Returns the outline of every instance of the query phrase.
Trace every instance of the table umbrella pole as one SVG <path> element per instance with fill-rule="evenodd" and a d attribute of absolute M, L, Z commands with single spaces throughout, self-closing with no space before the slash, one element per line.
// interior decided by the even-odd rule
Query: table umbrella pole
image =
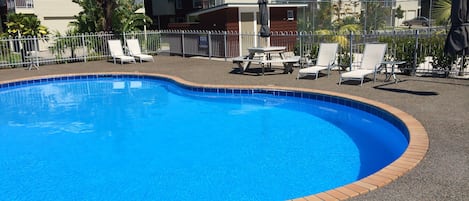
<path fill-rule="evenodd" d="M 460 69 L 458 75 L 460 76 L 464 76 L 464 72 L 465 58 L 465 49 L 462 50 L 462 55 Z"/>

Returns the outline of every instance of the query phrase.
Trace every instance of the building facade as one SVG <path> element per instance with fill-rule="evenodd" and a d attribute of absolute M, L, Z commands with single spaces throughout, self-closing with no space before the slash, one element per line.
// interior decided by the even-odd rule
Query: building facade
<path fill-rule="evenodd" d="M 35 14 L 41 22 L 41 24 L 48 28 L 52 32 L 57 31 L 61 33 L 66 33 L 64 32 L 70 28 L 68 26 L 70 22 L 74 20 L 74 15 L 77 15 L 82 9 L 78 4 L 74 3 L 70 0 L 6 0 L 6 12 L 12 13 Z M 2 15 L 4 16 L 7 14 L 5 13 Z"/>
<path fill-rule="evenodd" d="M 136 0 L 136 3 L 144 3 L 145 7 L 145 13 L 153 19 L 153 24 L 148 27 L 150 29 L 187 29 L 192 28 L 196 29 L 219 30 L 232 30 L 256 32 L 256 26 L 245 27 L 250 23 L 245 22 L 251 19 L 255 26 L 257 17 L 257 0 Z M 271 18 L 272 31 L 291 31 L 293 28 L 293 23 L 297 20 L 300 9 L 313 9 L 305 7 L 321 3 L 328 2 L 339 7 L 341 16 L 356 16 L 363 12 L 363 4 L 371 2 L 380 2 L 393 9 L 393 12 L 399 5 L 404 12 L 404 17 L 401 19 L 395 18 L 387 21 L 389 26 L 397 26 L 401 25 L 403 21 L 422 15 L 428 17 L 430 10 L 428 0 L 315 0 L 270 0 L 269 3 Z M 69 29 L 68 25 L 82 9 L 78 4 L 74 3 L 70 0 L 0 0 L 0 7 L 2 26 L 6 20 L 6 13 L 11 12 L 29 14 L 35 14 L 44 26 L 48 27 L 52 31 L 58 31 L 62 33 Z"/>

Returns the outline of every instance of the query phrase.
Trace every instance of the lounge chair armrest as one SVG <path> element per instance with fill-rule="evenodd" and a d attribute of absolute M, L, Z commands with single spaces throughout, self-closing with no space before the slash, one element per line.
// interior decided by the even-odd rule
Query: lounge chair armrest
<path fill-rule="evenodd" d="M 377 72 L 381 71 L 383 69 L 382 66 L 383 66 L 382 63 L 379 63 L 375 65 L 374 70 Z"/>

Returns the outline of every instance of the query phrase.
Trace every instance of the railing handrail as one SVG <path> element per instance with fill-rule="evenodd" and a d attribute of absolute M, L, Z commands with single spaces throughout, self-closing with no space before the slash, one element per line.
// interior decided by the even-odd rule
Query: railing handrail
<path fill-rule="evenodd" d="M 431 73 L 436 69 L 433 67 L 419 68 L 423 64 L 431 67 L 434 62 L 430 59 L 433 49 L 442 47 L 440 43 L 428 48 L 425 43 L 418 41 L 437 36 L 441 40 L 445 37 L 445 32 L 434 30 L 419 31 L 399 30 L 370 33 L 365 34 L 359 33 L 340 33 L 318 34 L 306 31 L 302 32 L 272 32 L 271 38 L 261 38 L 258 33 L 239 33 L 235 31 L 209 30 L 149 30 L 145 32 L 140 31 L 121 34 L 116 34 L 111 32 L 83 33 L 74 35 L 56 36 L 50 35 L 42 37 L 20 36 L 12 36 L 5 38 L 0 38 L 0 67 L 19 67 L 29 64 L 25 59 L 27 52 L 38 51 L 39 55 L 37 59 L 39 64 L 43 65 L 68 62 L 86 62 L 92 60 L 109 58 L 109 53 L 106 41 L 110 39 L 120 39 L 124 42 L 126 38 L 138 38 L 144 51 L 151 54 L 168 53 L 172 55 L 189 56 L 205 56 L 210 59 L 217 57 L 227 60 L 233 57 L 242 56 L 248 47 L 253 47 L 262 45 L 281 46 L 287 47 L 287 51 L 291 51 L 300 56 L 309 55 L 314 56 L 320 42 L 338 42 L 341 46 L 339 59 L 352 63 L 354 55 L 362 50 L 364 44 L 371 42 L 388 42 L 388 57 L 395 57 L 403 54 L 401 44 L 395 42 L 404 39 L 412 40 L 411 45 L 403 52 L 409 54 L 407 58 L 397 58 L 409 60 L 407 68 L 414 72 L 418 71 Z M 447 71 L 452 68 L 443 67 Z"/>

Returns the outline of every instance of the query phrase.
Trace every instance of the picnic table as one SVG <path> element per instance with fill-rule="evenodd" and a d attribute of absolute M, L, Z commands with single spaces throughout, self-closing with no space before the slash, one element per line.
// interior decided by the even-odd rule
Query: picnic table
<path fill-rule="evenodd" d="M 250 67 L 251 63 L 257 63 L 261 65 L 262 71 L 263 76 L 265 71 L 264 69 L 266 65 L 270 68 L 272 63 L 282 63 L 284 67 L 284 73 L 291 73 L 293 70 L 293 64 L 299 63 L 300 57 L 298 56 L 286 57 L 285 54 L 286 47 L 280 46 L 271 46 L 269 47 L 256 47 L 248 48 L 249 53 L 247 56 L 234 58 L 232 62 L 238 64 L 241 73 L 243 73 Z M 272 55 L 277 54 L 279 55 L 279 59 L 274 59 Z"/>

